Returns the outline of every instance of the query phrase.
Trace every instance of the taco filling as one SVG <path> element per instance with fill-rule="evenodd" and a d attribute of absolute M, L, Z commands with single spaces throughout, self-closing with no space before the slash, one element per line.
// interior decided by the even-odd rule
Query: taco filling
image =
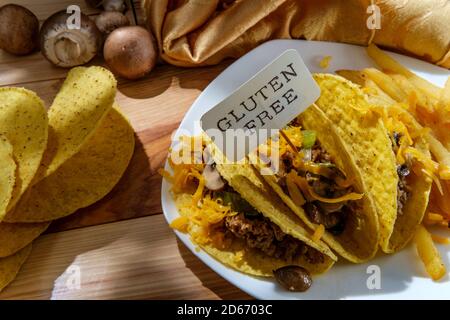
<path fill-rule="evenodd" d="M 409 198 L 411 194 L 411 188 L 408 182 L 408 178 L 411 174 L 411 166 L 412 162 L 410 157 L 408 157 L 403 164 L 397 164 L 397 173 L 398 177 L 397 192 L 397 215 L 403 214 L 403 209 Z M 390 134 L 393 152 L 397 154 L 401 146 L 400 142 L 403 136 L 401 133 L 395 131 Z"/>
<path fill-rule="evenodd" d="M 438 166 L 431 158 L 428 151 L 428 147 L 423 143 L 426 130 L 420 129 L 416 123 L 407 116 L 404 109 L 398 106 L 393 105 L 388 108 L 373 106 L 371 110 L 381 115 L 383 122 L 387 129 L 391 143 L 392 150 L 395 156 L 396 162 L 398 179 L 397 190 L 397 216 L 403 215 L 407 202 L 412 198 L 414 191 L 413 184 L 417 177 L 424 175 L 431 178 L 439 185 L 436 174 Z"/>
<path fill-rule="evenodd" d="M 180 231 L 187 232 L 189 220 L 195 223 L 193 239 L 197 244 L 211 244 L 221 249 L 231 248 L 237 242 L 243 244 L 247 251 L 256 250 L 265 255 L 285 261 L 290 263 L 302 255 L 311 263 L 323 263 L 323 257 L 321 253 L 282 231 L 279 227 L 255 209 L 244 199 L 225 181 L 221 178 L 220 189 L 210 190 L 207 186 L 212 183 L 207 179 L 212 179 L 213 173 L 219 175 L 214 164 L 204 165 L 203 170 L 199 170 L 191 176 L 187 172 L 186 184 L 183 188 L 187 192 L 196 190 L 193 195 L 204 185 L 202 195 L 197 204 L 192 203 L 191 209 L 195 208 L 188 217 L 182 216 L 174 221 L 171 226 Z"/>
<path fill-rule="evenodd" d="M 283 267 L 294 264 L 301 259 L 309 264 L 323 264 L 326 260 L 322 253 L 298 239 L 282 231 L 280 227 L 256 209 L 248 202 L 223 179 L 216 167 L 215 163 L 204 158 L 201 164 L 175 164 L 170 157 L 169 162 L 174 172 L 172 176 L 166 171 L 161 172 L 172 184 L 172 191 L 181 216 L 172 221 L 170 226 L 179 231 L 190 234 L 192 240 L 201 247 L 210 246 L 223 251 L 231 251 L 235 248 L 242 248 L 242 255 L 258 255 L 268 258 L 280 260 Z M 309 275 L 307 271 L 303 269 L 303 274 Z M 276 278 L 276 268 L 273 269 Z"/>
<path fill-rule="evenodd" d="M 220 229 L 224 238 L 228 238 L 232 241 L 244 241 L 246 248 L 259 250 L 268 256 L 283 260 L 290 263 L 302 255 L 311 263 L 322 263 L 324 258 L 322 254 L 295 238 L 285 233 L 275 224 L 251 207 L 252 206 L 230 187 L 226 186 L 227 191 L 220 192 L 215 195 L 223 204 L 228 205 L 235 214 L 228 216 L 219 223 Z"/>
<path fill-rule="evenodd" d="M 354 210 L 354 201 L 361 199 L 363 195 L 354 192 L 351 180 L 346 177 L 345 173 L 336 166 L 331 156 L 316 137 L 316 133 L 311 130 L 302 130 L 301 126 L 294 120 L 281 134 L 279 142 L 279 155 L 280 159 L 278 170 L 275 174 L 278 184 L 287 196 L 288 194 L 296 205 L 302 208 L 313 223 L 324 226 L 325 230 L 335 235 L 341 234 L 345 229 L 348 217 Z M 263 152 L 260 147 L 259 153 Z M 271 166 L 270 162 L 265 165 Z"/>

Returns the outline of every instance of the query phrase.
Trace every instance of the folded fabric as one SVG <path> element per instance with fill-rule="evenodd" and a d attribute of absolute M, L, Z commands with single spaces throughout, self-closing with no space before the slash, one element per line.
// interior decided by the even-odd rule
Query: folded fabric
<path fill-rule="evenodd" d="M 365 45 L 373 42 L 384 47 L 415 56 L 450 69 L 450 1 L 442 0 L 269 0 L 144 0 L 142 4 L 147 21 L 147 25 L 156 37 L 162 58 L 172 64 L 182 66 L 194 66 L 215 64 L 226 58 L 237 58 L 261 43 L 271 39 L 301 39 L 331 41 Z M 368 25 L 376 26 L 374 18 L 379 9 L 380 29 L 369 28 Z"/>

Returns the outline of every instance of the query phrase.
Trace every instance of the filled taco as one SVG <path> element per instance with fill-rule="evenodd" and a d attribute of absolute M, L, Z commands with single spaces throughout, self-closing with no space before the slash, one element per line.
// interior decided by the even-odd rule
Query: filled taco
<path fill-rule="evenodd" d="M 182 145 L 200 145 L 200 152 L 194 152 L 184 148 L 171 152 L 169 159 L 173 174 L 166 171 L 161 172 L 172 185 L 171 190 L 177 206 L 180 216 L 171 222 L 171 227 L 182 232 L 189 234 L 193 242 L 222 263 L 244 273 L 258 276 L 269 277 L 274 276 L 290 290 L 303 290 L 307 288 L 295 285 L 283 283 L 292 273 L 301 270 L 303 275 L 322 273 L 328 270 L 337 259 L 328 247 L 320 240 L 314 239 L 314 235 L 307 231 L 306 226 L 283 204 L 258 175 L 254 168 L 247 163 L 238 163 L 230 164 L 222 162 L 223 156 L 212 143 L 207 143 L 206 137 L 182 137 Z M 188 154 L 188 161 L 182 163 L 174 161 L 175 155 L 179 156 Z"/>
<path fill-rule="evenodd" d="M 389 103 L 389 97 L 382 94 L 382 90 L 377 90 L 376 84 L 371 83 L 370 89 L 365 92 L 355 84 L 341 77 L 327 74 L 319 74 L 314 77 L 323 91 L 317 105 L 333 123 L 345 145 L 351 151 L 352 157 L 361 169 L 363 181 L 367 188 L 368 194 L 373 198 L 378 214 L 380 226 L 380 246 L 385 253 L 393 253 L 404 247 L 413 236 L 424 215 L 428 202 L 435 163 L 432 161 L 425 138 L 414 119 L 401 106 Z"/>
<path fill-rule="evenodd" d="M 320 109 L 313 104 L 281 131 L 277 146 L 279 162 L 277 169 L 271 162 L 263 160 L 271 158 L 266 154 L 273 151 L 274 138 L 266 144 L 259 147 L 258 152 L 250 155 L 252 162 L 258 170 L 267 169 L 263 177 L 273 189 L 291 209 L 310 229 L 323 231 L 322 240 L 340 255 L 351 262 L 359 263 L 370 259 L 375 255 L 378 247 L 379 234 L 377 214 L 371 198 L 366 195 L 363 181 L 357 165 L 338 135 L 330 121 Z"/>

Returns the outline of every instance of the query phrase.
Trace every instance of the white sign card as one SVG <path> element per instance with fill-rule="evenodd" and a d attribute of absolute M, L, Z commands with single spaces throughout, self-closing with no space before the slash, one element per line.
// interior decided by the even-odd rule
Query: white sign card
<path fill-rule="evenodd" d="M 203 115 L 201 119 L 202 128 L 221 150 L 229 160 L 234 161 L 240 160 L 269 138 L 278 130 L 283 128 L 293 119 L 319 98 L 320 94 L 320 89 L 296 50 L 291 49 L 284 52 L 236 90 L 229 96 Z"/>

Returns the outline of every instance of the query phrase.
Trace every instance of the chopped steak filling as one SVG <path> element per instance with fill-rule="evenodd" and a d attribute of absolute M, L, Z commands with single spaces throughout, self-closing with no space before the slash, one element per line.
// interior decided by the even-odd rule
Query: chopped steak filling
<path fill-rule="evenodd" d="M 240 213 L 234 216 L 228 216 L 225 220 L 225 227 L 236 237 L 243 240 L 249 248 L 258 249 L 271 257 L 278 258 L 290 262 L 303 254 L 310 263 L 315 264 L 323 262 L 324 257 L 321 253 L 289 235 L 284 233 L 279 227 L 266 218 L 261 215 L 251 219 L 247 218 L 244 213 Z"/>
<path fill-rule="evenodd" d="M 347 218 L 351 210 L 345 203 L 331 204 L 323 203 L 319 201 L 307 202 L 303 207 L 308 216 L 314 223 L 324 225 L 325 229 L 333 234 L 338 235 L 344 231 Z M 315 193 L 323 197 L 330 198 L 334 198 L 342 196 L 349 192 L 348 188 L 339 187 L 335 184 L 334 180 L 308 172 L 297 171 L 299 174 L 305 177 Z M 279 173 L 278 174 L 279 179 L 278 183 L 283 189 L 286 194 L 289 194 L 286 183 L 286 176 L 291 170 L 295 170 L 293 163 L 294 158 L 292 153 L 288 152 L 283 155 Z M 322 146 L 318 140 L 316 140 L 311 150 L 311 161 L 315 163 L 326 164 L 332 164 L 332 160 L 330 155 Z M 336 168 L 334 168 L 337 176 L 343 174 Z M 333 171 L 333 165 L 329 168 Z"/>
<path fill-rule="evenodd" d="M 410 195 L 410 189 L 407 183 L 407 178 L 410 174 L 410 165 L 407 161 L 405 164 L 397 166 L 398 183 L 397 188 L 397 214 L 399 215 L 403 214 L 403 209 Z M 400 146 L 400 140 L 402 136 L 401 133 L 394 132 L 391 137 L 392 149 L 395 154 Z"/>
<path fill-rule="evenodd" d="M 311 157 L 312 155 L 312 162 L 319 163 L 330 163 L 331 161 L 331 157 L 328 152 L 324 149 L 318 141 L 315 141 L 317 142 L 313 145 L 312 150 Z"/>
<path fill-rule="evenodd" d="M 397 214 L 400 215 L 403 213 L 403 209 L 410 195 L 410 191 L 409 187 L 407 183 L 407 178 L 410 173 L 409 167 L 406 165 L 400 165 L 402 166 L 398 166 L 397 171 L 398 176 L 397 195 Z"/>

